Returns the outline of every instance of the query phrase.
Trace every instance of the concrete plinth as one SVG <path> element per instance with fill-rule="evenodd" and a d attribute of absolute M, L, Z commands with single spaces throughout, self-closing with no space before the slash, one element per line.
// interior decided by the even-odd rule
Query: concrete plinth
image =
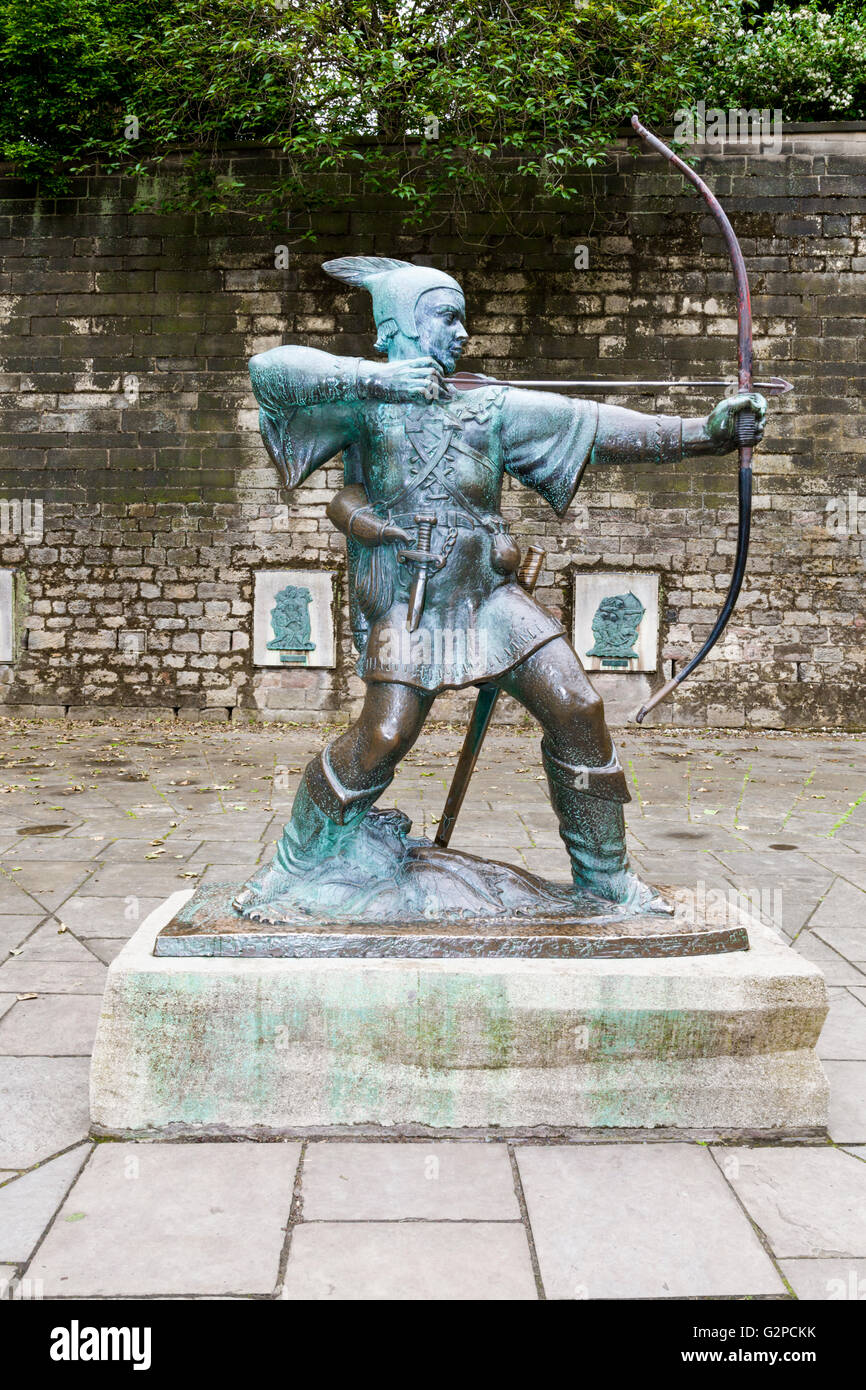
<path fill-rule="evenodd" d="M 152 913 L 110 967 L 91 1071 L 91 1116 L 96 1135 L 281 1136 L 368 1127 L 392 1133 L 489 1129 L 515 1132 L 611 1128 L 782 1134 L 824 1129 L 829 1089 L 814 1049 L 828 1006 L 820 969 L 795 954 L 773 930 L 744 915 L 751 949 L 722 955 L 649 959 L 327 959 L 157 958 L 152 954 L 156 935 L 191 894 L 178 892 Z"/>

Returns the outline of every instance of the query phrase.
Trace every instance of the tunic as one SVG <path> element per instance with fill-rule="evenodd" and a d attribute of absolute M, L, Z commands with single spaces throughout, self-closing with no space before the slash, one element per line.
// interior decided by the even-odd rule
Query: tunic
<path fill-rule="evenodd" d="M 417 568 L 398 559 L 403 541 L 368 548 L 349 538 L 350 605 L 360 658 L 357 672 L 366 681 L 394 681 L 432 692 L 474 684 L 501 676 L 565 629 L 502 568 L 497 553 L 507 526 L 499 510 L 505 474 L 541 495 L 560 516 L 567 511 L 590 457 L 598 426 L 600 406 L 592 402 L 503 386 L 485 387 L 423 406 L 321 397 L 345 395 L 345 360 L 298 348 L 276 348 L 253 359 L 250 370 L 259 405 L 262 438 L 291 488 L 342 450 L 346 483 L 363 483 L 371 510 L 409 532 L 414 549 L 418 514 L 436 515 L 430 548 L 442 566 L 429 570 L 423 612 L 417 630 L 410 634 L 406 627 L 408 597 Z M 319 359 L 335 364 L 333 379 L 323 379 Z"/>

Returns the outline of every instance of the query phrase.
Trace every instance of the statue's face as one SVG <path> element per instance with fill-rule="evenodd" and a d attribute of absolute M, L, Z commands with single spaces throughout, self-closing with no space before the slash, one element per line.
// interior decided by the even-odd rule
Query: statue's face
<path fill-rule="evenodd" d="M 416 326 L 418 333 L 419 355 L 433 357 L 443 368 L 446 373 L 453 373 L 468 336 L 463 320 L 465 312 L 463 297 L 455 290 L 443 288 L 426 291 L 419 299 L 415 311 Z"/>

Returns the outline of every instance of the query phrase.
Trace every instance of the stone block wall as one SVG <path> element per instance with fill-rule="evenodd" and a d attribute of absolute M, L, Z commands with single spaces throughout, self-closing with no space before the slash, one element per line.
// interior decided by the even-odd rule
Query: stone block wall
<path fill-rule="evenodd" d="M 335 720 L 360 698 L 341 583 L 336 670 L 263 669 L 252 666 L 252 589 L 256 569 L 307 566 L 344 571 L 344 544 L 325 518 L 325 504 L 343 480 L 337 460 L 286 496 L 260 441 L 245 364 L 252 353 L 286 341 L 372 357 L 369 299 L 323 276 L 321 260 L 360 252 L 419 257 L 448 269 L 466 285 L 472 341 L 462 366 L 506 377 L 733 376 L 735 319 L 730 263 L 698 197 L 656 159 L 619 152 L 604 171 L 576 180 L 567 211 L 537 198 L 514 215 L 521 235 L 505 234 L 480 213 L 460 233 L 448 221 L 431 235 L 401 236 L 389 205 L 365 202 L 348 176 L 332 210 L 316 217 L 317 242 L 290 244 L 289 267 L 276 269 L 278 234 L 236 218 L 135 213 L 136 182 L 93 174 L 55 203 L 39 203 L 25 185 L 0 177 L 0 568 L 14 571 L 16 614 L 14 660 L 0 665 L 0 700 L 7 712 L 87 713 L 95 709 L 171 709 L 185 717 Z M 752 285 L 757 371 L 791 378 L 797 392 L 774 401 L 766 444 L 756 456 L 752 552 L 743 596 L 725 639 L 655 722 L 730 727 L 863 727 L 864 617 L 866 297 L 866 130 L 790 131 L 779 158 L 734 147 L 706 153 L 699 166 L 730 214 L 746 255 Z M 657 468 L 597 469 L 562 522 L 534 495 L 507 484 L 503 508 L 520 543 L 541 543 L 549 553 L 538 596 L 569 622 L 574 572 L 591 568 L 653 570 L 661 575 L 661 683 L 706 637 L 726 591 L 736 539 L 736 455 Z M 666 391 L 607 397 L 652 412 L 705 414 L 718 394 Z M 226 170 L 261 179 L 280 172 L 277 154 L 226 150 Z M 615 717 L 638 705 L 627 677 L 602 677 Z M 436 710 L 459 715 L 467 696 L 445 698 Z M 588 267 L 575 268 L 577 246 L 587 247 Z"/>

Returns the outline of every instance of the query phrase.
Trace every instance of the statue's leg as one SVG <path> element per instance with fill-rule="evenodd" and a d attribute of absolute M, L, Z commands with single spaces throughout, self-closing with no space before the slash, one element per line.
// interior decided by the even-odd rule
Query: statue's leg
<path fill-rule="evenodd" d="M 569 856 L 575 885 L 640 912 L 667 910 L 662 898 L 630 870 L 626 848 L 623 804 L 630 799 L 625 777 L 604 718 L 603 702 L 591 684 L 571 644 L 563 637 L 552 640 L 516 667 L 502 680 L 502 688 L 521 702 L 543 727 L 542 754 L 552 803 Z"/>
<path fill-rule="evenodd" d="M 396 766 L 417 740 L 434 697 L 413 687 L 385 682 L 369 683 L 360 718 L 307 765 L 273 861 L 249 880 L 235 899 L 235 907 L 242 908 L 253 899 L 270 899 L 285 890 L 287 876 L 299 875 L 340 850 L 357 830 L 369 809 L 392 782 Z"/>

